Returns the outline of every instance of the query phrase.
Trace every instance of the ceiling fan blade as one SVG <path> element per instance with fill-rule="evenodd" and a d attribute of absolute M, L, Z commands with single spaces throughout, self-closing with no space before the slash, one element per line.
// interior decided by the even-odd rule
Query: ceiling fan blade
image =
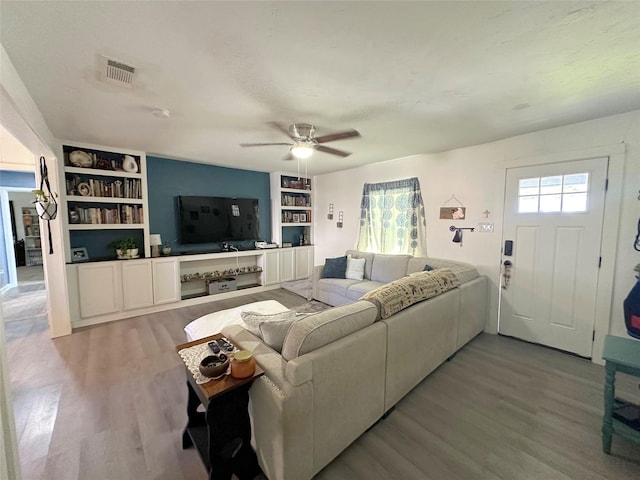
<path fill-rule="evenodd" d="M 252 147 L 261 146 L 280 145 L 285 145 L 289 146 L 293 144 L 290 143 L 243 143 L 239 145 L 242 147 Z"/>
<path fill-rule="evenodd" d="M 316 150 L 335 155 L 343 157 L 347 157 L 347 156 L 351 155 L 351 153 L 321 145 L 316 145 L 315 148 Z"/>
<path fill-rule="evenodd" d="M 361 135 L 355 130 L 351 129 L 351 130 L 315 137 L 314 138 L 316 142 L 321 143 L 356 137 L 358 137 Z"/>
<path fill-rule="evenodd" d="M 269 122 L 269 126 L 270 125 L 286 135 L 287 137 L 292 138 L 289 132 L 289 131 L 288 127 L 286 127 L 276 122 Z"/>

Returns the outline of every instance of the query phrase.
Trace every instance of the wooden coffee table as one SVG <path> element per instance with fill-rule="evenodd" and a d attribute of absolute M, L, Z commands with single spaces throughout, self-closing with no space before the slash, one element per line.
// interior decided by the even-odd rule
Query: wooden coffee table
<path fill-rule="evenodd" d="M 256 455 L 251 446 L 251 428 L 248 410 L 249 390 L 253 381 L 265 373 L 258 365 L 253 376 L 243 379 L 236 379 L 227 374 L 219 379 L 213 379 L 203 384 L 198 384 L 190 371 L 186 369 L 188 393 L 187 411 L 188 421 L 183 433 L 182 442 L 183 449 L 195 445 L 208 472 L 210 480 L 230 480 L 234 472 L 240 480 L 252 479 L 262 472 L 258 464 Z M 222 333 L 176 346 L 176 352 L 189 347 L 222 338 Z M 199 405 L 203 405 L 206 412 L 198 412 Z"/>

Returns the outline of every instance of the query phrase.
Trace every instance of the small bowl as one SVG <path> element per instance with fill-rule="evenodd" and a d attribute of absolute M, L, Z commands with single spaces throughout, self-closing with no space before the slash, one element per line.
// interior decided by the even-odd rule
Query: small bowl
<path fill-rule="evenodd" d="M 223 361 L 216 356 L 211 355 L 204 358 L 199 365 L 199 369 L 202 374 L 207 377 L 212 378 L 219 377 L 227 371 L 229 364 L 229 360 L 228 358 Z"/>

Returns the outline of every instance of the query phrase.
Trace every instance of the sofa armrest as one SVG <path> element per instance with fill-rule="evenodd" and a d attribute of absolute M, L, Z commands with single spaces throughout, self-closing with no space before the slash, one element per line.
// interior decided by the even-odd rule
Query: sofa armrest
<path fill-rule="evenodd" d="M 312 276 L 312 295 L 314 299 L 319 300 L 318 282 L 322 275 L 323 270 L 325 265 L 318 265 L 313 267 Z"/>
<path fill-rule="evenodd" d="M 250 390 L 250 402 L 253 430 L 258 460 L 267 477 L 271 479 L 305 479 L 313 477 L 313 420 L 308 410 L 313 403 L 313 387 L 311 381 L 304 381 L 304 368 L 297 369 L 290 361 L 289 368 L 301 375 L 290 377 L 294 383 L 290 382 L 287 372 L 287 362 L 275 351 L 240 325 L 230 325 L 222 329 L 224 334 L 238 347 L 252 351 L 258 364 L 265 370 L 265 374 L 254 382 Z M 307 371 L 310 379 L 311 369 L 309 364 Z"/>
<path fill-rule="evenodd" d="M 312 376 L 311 364 L 307 363 L 302 363 L 294 359 L 289 362 L 283 359 L 281 355 L 266 344 L 261 339 L 250 332 L 240 325 L 234 324 L 223 328 L 223 334 L 229 338 L 234 344 L 240 348 L 252 351 L 254 357 L 259 366 L 265 371 L 265 374 L 276 387 L 286 393 L 291 389 L 311 380 Z"/>

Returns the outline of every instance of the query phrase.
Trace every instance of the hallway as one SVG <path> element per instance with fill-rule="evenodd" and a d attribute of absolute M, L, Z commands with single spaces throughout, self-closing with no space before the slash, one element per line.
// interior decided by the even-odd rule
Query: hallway
<path fill-rule="evenodd" d="M 2 294 L 2 308 L 5 325 L 5 334 L 7 343 L 20 338 L 48 329 L 47 314 L 47 295 L 42 265 L 37 266 L 17 267 L 18 281 L 18 286 L 7 291 Z"/>

